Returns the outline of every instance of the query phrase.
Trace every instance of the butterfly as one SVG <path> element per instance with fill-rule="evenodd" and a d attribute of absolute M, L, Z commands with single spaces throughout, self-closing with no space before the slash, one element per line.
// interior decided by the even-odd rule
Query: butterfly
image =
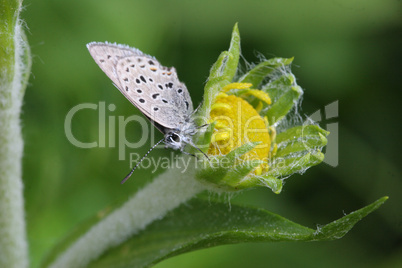
<path fill-rule="evenodd" d="M 170 148 L 181 151 L 188 154 L 184 149 L 186 145 L 190 145 L 198 150 L 208 158 L 209 157 L 193 143 L 192 138 L 200 127 L 196 126 L 192 117 L 194 110 L 190 95 L 184 83 L 179 81 L 175 68 L 162 66 L 154 57 L 145 54 L 138 49 L 124 45 L 106 42 L 92 42 L 87 45 L 88 50 L 95 61 L 105 74 L 111 79 L 113 83 L 120 92 L 151 121 L 156 128 L 164 134 L 164 138 L 157 142 L 143 157 L 122 181 L 123 184 L 132 174 L 146 156 L 158 145 L 163 141 L 166 148 Z"/>

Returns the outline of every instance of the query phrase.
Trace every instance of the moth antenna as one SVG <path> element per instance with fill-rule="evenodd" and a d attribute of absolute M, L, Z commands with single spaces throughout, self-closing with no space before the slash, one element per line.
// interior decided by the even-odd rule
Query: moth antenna
<path fill-rule="evenodd" d="M 135 170 L 140 164 L 154 148 L 161 143 L 164 139 L 164 138 L 162 139 L 155 144 L 155 145 L 151 147 L 148 151 L 134 167 L 129 173 L 121 182 L 121 184 L 125 183 L 131 176 Z"/>
<path fill-rule="evenodd" d="M 197 158 L 197 160 L 198 160 L 197 156 L 194 154 L 189 153 L 185 151 L 182 151 L 182 153 L 189 155 L 193 157 Z"/>

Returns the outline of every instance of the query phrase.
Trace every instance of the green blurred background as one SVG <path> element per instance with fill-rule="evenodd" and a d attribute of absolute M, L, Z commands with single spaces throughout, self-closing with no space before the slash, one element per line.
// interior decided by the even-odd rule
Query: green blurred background
<path fill-rule="evenodd" d="M 267 189 L 252 190 L 233 197 L 232 203 L 248 204 L 265 208 L 301 224 L 314 228 L 364 206 L 385 195 L 391 196 L 385 205 L 358 224 L 342 239 L 330 242 L 308 243 L 261 243 L 223 246 L 185 254 L 160 263 L 157 267 L 289 267 L 395 267 L 402 264 L 401 238 L 402 228 L 401 206 L 402 200 L 400 128 L 401 29 L 401 1 L 394 0 L 272 1 L 150 1 L 106 0 L 24 1 L 25 9 L 21 17 L 26 21 L 33 58 L 32 74 L 25 98 L 22 119 L 25 143 L 24 175 L 28 232 L 33 265 L 37 266 L 41 258 L 53 245 L 76 225 L 106 206 L 125 199 L 155 176 L 149 169 L 138 169 L 131 180 L 122 187 L 119 183 L 129 170 L 129 161 L 118 161 L 118 148 L 101 148 L 83 149 L 75 147 L 67 140 L 64 130 L 64 120 L 69 110 L 81 103 L 114 103 L 117 108 L 106 116 L 128 116 L 139 113 L 120 93 L 96 65 L 84 45 L 92 41 L 108 41 L 128 44 L 154 56 L 166 66 L 176 66 L 181 81 L 185 82 L 196 106 L 200 102 L 209 69 L 221 51 L 228 48 L 232 27 L 238 21 L 242 40 L 242 55 L 250 62 L 258 62 L 258 53 L 271 57 L 295 57 L 293 70 L 301 87 L 305 89 L 302 113 L 310 114 L 335 101 L 339 101 L 339 116 L 321 124 L 325 129 L 326 123 L 339 123 L 339 165 L 335 168 L 324 163 L 310 169 L 303 175 L 295 175 L 288 179 L 282 193 L 277 196 Z M 96 110 L 84 110 L 74 117 L 72 129 L 78 140 L 89 142 L 98 140 L 98 118 Z M 141 130 L 135 123 L 127 126 L 126 135 L 131 142 L 140 140 Z M 155 150 L 151 157 L 168 156 L 171 152 L 167 150 Z M 141 154 L 147 152 L 150 141 L 135 151 Z"/>

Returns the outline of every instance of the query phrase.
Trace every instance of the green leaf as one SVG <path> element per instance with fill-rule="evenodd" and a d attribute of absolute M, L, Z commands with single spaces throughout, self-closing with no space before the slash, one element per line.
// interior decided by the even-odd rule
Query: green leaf
<path fill-rule="evenodd" d="M 372 212 L 379 208 L 388 199 L 388 195 L 379 199 L 373 203 L 363 208 L 353 212 L 320 228 L 318 228 L 312 240 L 315 241 L 333 240 L 342 238 L 354 225 L 365 217 Z"/>
<path fill-rule="evenodd" d="M 302 226 L 278 215 L 265 210 L 234 205 L 230 207 L 226 204 L 198 198 L 192 200 L 172 211 L 162 219 L 154 222 L 144 230 L 114 248 L 107 251 L 97 260 L 93 261 L 88 267 L 114 267 L 118 268 L 129 267 L 149 267 L 165 259 L 184 253 L 196 250 L 220 245 L 250 242 L 306 241 L 322 241 L 340 239 L 360 220 L 378 208 L 386 201 L 388 197 L 383 197 L 370 205 L 358 210 L 316 230 Z"/>
<path fill-rule="evenodd" d="M 293 60 L 293 58 L 273 58 L 268 60 L 267 60 L 260 63 L 252 69 L 241 78 L 240 77 L 239 82 L 244 83 L 251 83 L 253 86 L 253 88 L 258 88 L 259 86 L 265 78 L 275 70 L 278 68 L 291 64 Z"/>

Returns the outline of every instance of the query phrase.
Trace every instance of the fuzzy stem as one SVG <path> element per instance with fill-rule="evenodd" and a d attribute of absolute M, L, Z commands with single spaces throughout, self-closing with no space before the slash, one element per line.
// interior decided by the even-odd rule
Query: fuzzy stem
<path fill-rule="evenodd" d="M 106 250 L 121 243 L 145 228 L 154 221 L 162 218 L 171 210 L 190 199 L 205 189 L 204 185 L 194 179 L 195 168 L 191 166 L 184 171 L 178 166 L 176 161 L 175 167 L 168 170 L 164 173 L 160 175 L 152 182 L 139 191 L 118 209 L 107 216 L 80 238 L 56 259 L 49 267 L 61 268 L 78 267 L 85 267 L 91 261 L 96 259 Z"/>
<path fill-rule="evenodd" d="M 23 148 L 23 142 L 21 134 L 20 119 L 19 119 L 24 92 L 30 67 L 30 60 L 29 49 L 26 43 L 21 27 L 21 22 L 19 19 L 19 13 L 21 6 L 21 1 L 4 0 L 0 0 L 0 267 L 17 267 L 19 268 L 28 267 L 29 262 L 28 253 L 28 246 L 26 237 L 24 207 L 22 173 L 21 163 Z"/>

